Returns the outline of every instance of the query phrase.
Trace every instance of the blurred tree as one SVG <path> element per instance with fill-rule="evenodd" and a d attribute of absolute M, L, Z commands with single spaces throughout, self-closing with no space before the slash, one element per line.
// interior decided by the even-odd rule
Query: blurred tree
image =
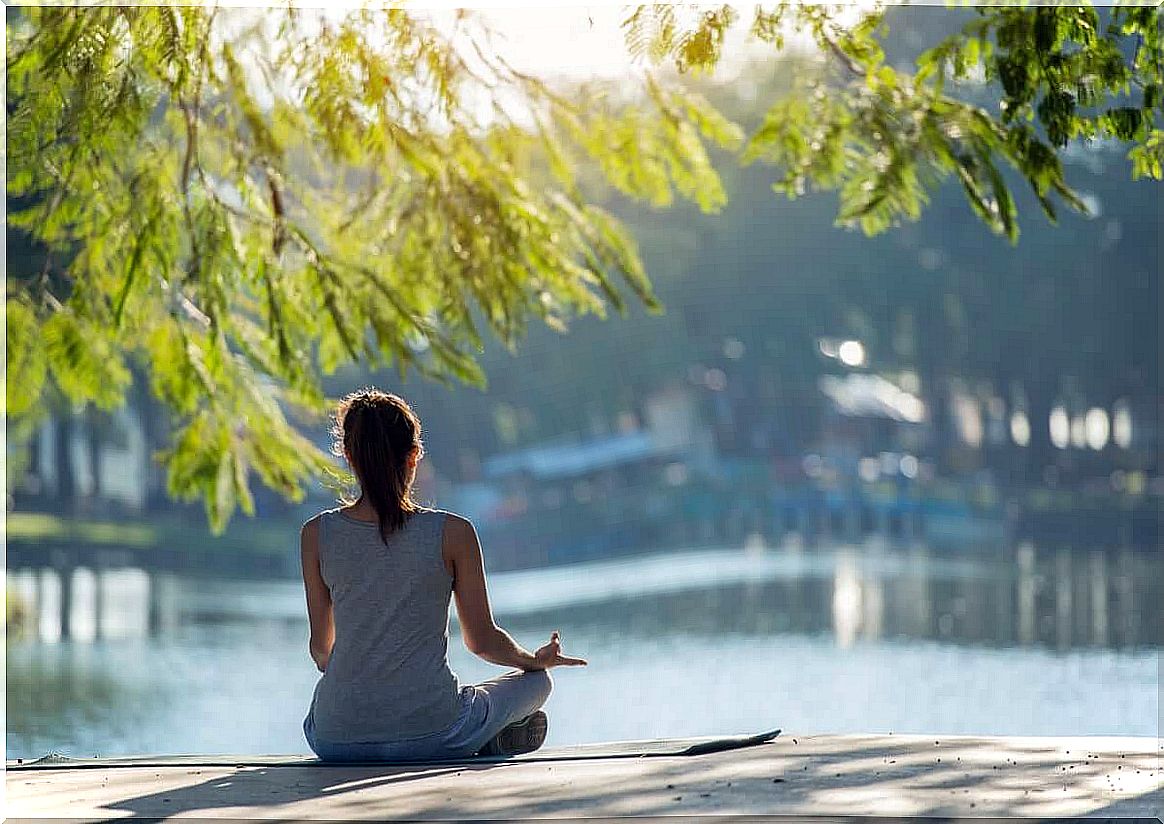
<path fill-rule="evenodd" d="M 1048 218 L 1056 218 L 1053 194 L 1080 212 L 1087 208 L 1067 184 L 1057 152 L 1074 139 L 1109 139 L 1129 143 L 1134 177 L 1162 178 L 1164 131 L 1155 120 L 1164 109 L 1164 22 L 1159 4 L 1121 4 L 1101 12 L 1087 4 L 1055 6 L 976 6 L 974 19 L 918 55 L 910 67 L 888 65 L 882 41 L 889 34 L 885 7 L 882 3 L 846 26 L 839 7 L 785 2 L 756 7 L 749 29 L 752 35 L 782 50 L 790 30 L 808 34 L 822 57 L 820 71 L 803 73 L 796 88 L 771 106 L 761 126 L 750 135 L 742 155 L 746 161 L 768 160 L 783 171 L 774 188 L 794 198 L 810 188 L 837 190 L 841 198 L 838 221 L 874 233 L 920 215 L 932 191 L 945 177 L 956 175 L 974 212 L 998 233 L 1017 239 L 1017 209 L 999 164 L 1005 163 L 1026 178 Z M 681 71 L 711 71 L 720 62 L 727 33 L 740 16 L 731 5 L 692 11 L 680 5 L 641 6 L 628 18 L 628 41 L 634 53 L 658 61 L 670 60 Z M 982 106 L 987 99 L 998 107 L 998 116 Z"/>
<path fill-rule="evenodd" d="M 573 314 L 627 313 L 616 277 L 653 313 L 662 311 L 624 224 L 597 204 L 601 185 L 654 206 L 669 206 L 677 193 L 708 213 L 723 207 L 725 193 L 707 148 L 739 149 L 744 131 L 690 89 L 645 75 L 644 95 L 603 84 L 562 91 L 515 69 L 493 49 L 488 28 L 474 15 L 458 11 L 448 27 L 402 9 L 335 13 L 163 7 L 9 9 L 7 36 L 10 222 L 50 250 L 42 265 L 9 273 L 7 296 L 7 410 L 16 420 L 40 414 L 47 391 L 107 409 L 124 402 L 135 359 L 177 424 L 166 460 L 171 495 L 203 498 L 212 524 L 219 529 L 237 506 L 253 512 L 248 473 L 292 498 L 308 477 L 336 476 L 332 463 L 285 419 L 285 406 L 326 409 L 319 375 L 354 360 L 483 385 L 481 321 L 512 351 L 533 315 L 560 332 Z M 1057 152 L 1071 137 L 1111 137 L 1131 143 L 1135 174 L 1160 178 L 1161 134 L 1152 117 L 1161 104 L 1159 9 L 1116 8 L 1105 30 L 1091 8 L 980 9 L 980 19 L 921 55 L 914 75 L 882 64 L 883 14 L 875 9 L 850 28 L 840 24 L 845 7 L 782 5 L 755 13 L 751 33 L 781 49 L 789 26 L 806 26 L 826 59 L 770 110 L 744 147 L 744 160 L 766 159 L 783 167 L 777 188 L 793 196 L 811 185 L 840 191 L 840 218 L 873 233 L 920 213 L 930 188 L 955 173 L 978 216 L 1013 240 L 1017 235 L 1014 202 L 996 162 L 1003 158 L 1030 182 L 1045 210 L 1053 217 L 1052 193 L 1077 209 L 1083 204 L 1064 181 Z M 692 71 L 713 69 L 736 14 L 728 7 L 696 13 L 685 29 L 680 7 L 635 9 L 624 23 L 631 53 Z M 1002 84 L 1004 106 L 999 117 L 944 90 L 977 70 Z M 1109 99 L 1134 92 L 1136 99 L 1104 108 Z"/>

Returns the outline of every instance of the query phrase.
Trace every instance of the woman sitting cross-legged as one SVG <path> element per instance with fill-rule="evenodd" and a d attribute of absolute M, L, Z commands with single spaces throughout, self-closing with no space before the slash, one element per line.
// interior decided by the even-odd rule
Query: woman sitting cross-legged
<path fill-rule="evenodd" d="M 334 430 L 337 454 L 342 454 L 359 480 L 360 497 L 312 517 L 301 529 L 301 558 L 310 624 L 310 653 L 321 673 L 302 727 L 309 746 L 324 761 L 405 761 L 523 753 L 538 749 L 545 739 L 547 720 L 542 708 L 553 687 L 548 669 L 561 665 L 585 665 L 586 660 L 562 655 L 558 632 L 532 655 L 494 622 L 488 598 L 481 548 L 472 522 L 452 512 L 420 506 L 411 498 L 417 463 L 423 455 L 420 422 L 406 401 L 395 395 L 368 388 L 344 397 L 337 410 Z M 514 670 L 476 685 L 461 685 L 447 661 L 449 606 L 454 594 L 464 643 L 474 655 Z"/>

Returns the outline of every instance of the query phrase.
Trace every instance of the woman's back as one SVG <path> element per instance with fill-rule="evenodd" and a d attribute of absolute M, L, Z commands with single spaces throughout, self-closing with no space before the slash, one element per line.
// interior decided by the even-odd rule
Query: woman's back
<path fill-rule="evenodd" d="M 442 558 L 442 537 L 447 511 L 423 508 L 411 515 L 403 527 L 388 534 L 385 545 L 376 523 L 356 519 L 335 508 L 319 515 L 319 559 L 321 574 L 331 594 L 334 613 L 335 641 L 327 666 L 316 687 L 311 707 L 318 737 L 333 743 L 404 739 L 426 735 L 453 724 L 459 713 L 459 682 L 447 663 L 448 627 L 452 580 Z"/>

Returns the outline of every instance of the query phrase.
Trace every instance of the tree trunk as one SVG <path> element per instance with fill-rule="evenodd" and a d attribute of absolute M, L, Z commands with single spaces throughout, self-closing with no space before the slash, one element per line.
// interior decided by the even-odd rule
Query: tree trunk
<path fill-rule="evenodd" d="M 67 411 L 59 411 L 54 419 L 54 457 L 56 480 L 56 499 L 59 510 L 71 514 L 76 510 L 77 486 L 71 455 L 71 441 L 73 433 L 73 422 L 71 414 Z"/>
<path fill-rule="evenodd" d="M 43 440 L 40 427 L 34 428 L 30 436 L 28 446 L 28 466 L 27 473 L 30 478 L 34 492 L 30 494 L 31 499 L 43 501 L 46 495 L 44 477 L 41 466 L 41 457 L 43 446 Z"/>
<path fill-rule="evenodd" d="M 102 447 L 103 439 L 101 413 L 91 406 L 86 411 L 86 437 L 92 484 L 90 494 L 94 502 L 98 504 L 103 492 L 102 483 Z"/>
<path fill-rule="evenodd" d="M 164 415 L 166 410 L 159 404 L 150 391 L 148 376 L 134 368 L 134 391 L 132 395 L 132 406 L 139 420 L 146 453 L 146 465 L 142 467 L 144 488 L 143 507 L 147 512 L 161 509 L 167 504 L 164 470 L 151 458 L 153 452 L 164 447 L 168 431 Z"/>

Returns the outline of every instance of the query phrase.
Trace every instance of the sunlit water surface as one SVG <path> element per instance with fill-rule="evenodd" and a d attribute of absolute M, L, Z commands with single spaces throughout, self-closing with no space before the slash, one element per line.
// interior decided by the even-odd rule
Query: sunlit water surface
<path fill-rule="evenodd" d="M 709 551 L 490 576 L 497 619 L 531 650 L 559 629 L 566 652 L 589 658 L 589 667 L 556 669 L 547 746 L 611 740 L 711 735 L 781 728 L 793 732 L 1043 735 L 1159 735 L 1160 570 L 1157 558 L 1093 553 L 1033 553 L 940 559 L 922 550 L 850 550 Z M 144 576 L 129 571 L 106 577 L 103 640 L 15 641 L 7 649 L 7 758 L 32 758 L 53 750 L 76 756 L 157 753 L 308 753 L 300 725 L 318 674 L 307 653 L 304 596 L 299 582 L 172 580 L 166 594 L 171 628 L 152 639 L 137 629 L 144 613 Z M 449 661 L 464 684 L 505 671 L 466 653 L 453 620 Z M 74 635 L 84 635 L 83 621 L 74 621 Z"/>

